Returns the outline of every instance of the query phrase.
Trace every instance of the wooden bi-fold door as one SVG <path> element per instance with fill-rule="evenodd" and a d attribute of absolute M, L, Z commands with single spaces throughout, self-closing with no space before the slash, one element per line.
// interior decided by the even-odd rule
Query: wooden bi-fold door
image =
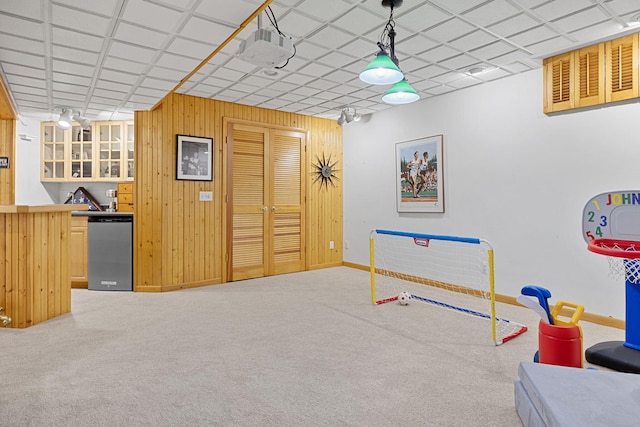
<path fill-rule="evenodd" d="M 304 158 L 306 142 L 306 134 L 299 131 L 274 129 L 253 125 L 230 123 L 227 132 L 227 150 L 229 161 L 227 190 L 229 195 L 227 236 L 228 266 L 228 280 L 232 281 L 305 270 L 305 237 L 304 210 L 305 190 Z"/>

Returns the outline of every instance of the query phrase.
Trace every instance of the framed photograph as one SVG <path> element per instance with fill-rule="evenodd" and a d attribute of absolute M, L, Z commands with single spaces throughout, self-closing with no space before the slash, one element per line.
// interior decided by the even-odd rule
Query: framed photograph
<path fill-rule="evenodd" d="M 397 212 L 421 212 L 444 213 L 443 166 L 443 135 L 436 135 L 396 144 L 396 178 Z"/>
<path fill-rule="evenodd" d="M 176 179 L 181 180 L 196 180 L 211 181 L 213 176 L 213 138 L 208 138 L 183 135 L 177 135 L 177 174 Z"/>

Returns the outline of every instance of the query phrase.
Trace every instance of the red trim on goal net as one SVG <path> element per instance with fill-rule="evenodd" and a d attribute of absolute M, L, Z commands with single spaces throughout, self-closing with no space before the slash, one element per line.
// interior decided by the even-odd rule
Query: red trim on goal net
<path fill-rule="evenodd" d="M 588 242 L 588 250 L 595 253 L 607 256 L 629 259 L 636 259 L 640 258 L 640 242 L 636 241 L 632 241 L 611 239 L 596 239 Z"/>

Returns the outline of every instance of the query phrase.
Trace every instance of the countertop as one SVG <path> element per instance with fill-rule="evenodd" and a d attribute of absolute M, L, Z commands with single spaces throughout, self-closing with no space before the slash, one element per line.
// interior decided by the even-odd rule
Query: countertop
<path fill-rule="evenodd" d="M 126 216 L 133 216 L 133 212 L 118 212 L 98 211 L 73 211 L 71 216 L 121 216 L 119 217 Z"/>

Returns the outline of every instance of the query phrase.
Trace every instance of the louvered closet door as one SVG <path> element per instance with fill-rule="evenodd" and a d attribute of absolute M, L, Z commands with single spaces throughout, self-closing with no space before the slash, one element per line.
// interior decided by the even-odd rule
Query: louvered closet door
<path fill-rule="evenodd" d="M 304 173 L 302 160 L 306 143 L 304 134 L 299 132 L 272 130 L 271 146 L 272 166 L 271 187 L 272 191 L 270 195 L 271 205 L 272 259 L 271 274 L 279 274 L 305 270 L 304 208 Z"/>
<path fill-rule="evenodd" d="M 232 211 L 230 229 L 231 253 L 230 280 L 238 280 L 305 270 L 304 201 L 304 149 L 306 142 L 304 133 L 263 128 L 239 124 L 230 124 L 229 135 L 231 159 L 231 195 Z"/>
<path fill-rule="evenodd" d="M 231 239 L 231 275 L 230 280 L 238 280 L 261 277 L 267 274 L 268 257 L 265 249 L 268 243 L 266 237 L 269 213 L 265 196 L 265 177 L 269 172 L 268 163 L 265 157 L 267 145 L 268 132 L 266 129 L 235 124 L 230 124 L 229 136 L 232 167 L 231 168 L 231 191 L 230 199 L 232 214 L 230 219 Z"/>
<path fill-rule="evenodd" d="M 638 81 L 638 33 L 615 40 L 606 43 L 607 72 L 606 79 L 606 101 L 610 102 L 634 98 L 639 96 Z"/>

